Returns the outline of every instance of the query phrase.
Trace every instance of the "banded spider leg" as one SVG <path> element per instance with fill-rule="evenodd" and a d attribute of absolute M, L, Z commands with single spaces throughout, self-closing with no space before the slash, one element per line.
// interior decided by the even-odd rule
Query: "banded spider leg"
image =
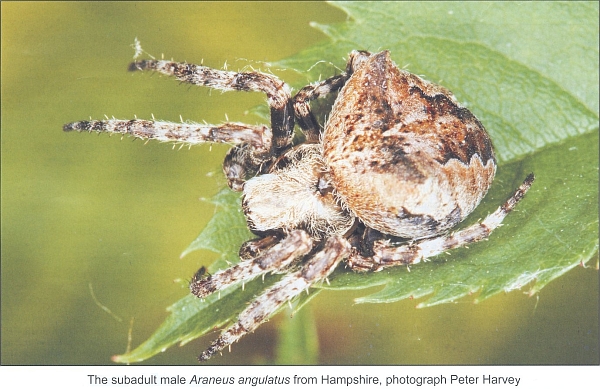
<path fill-rule="evenodd" d="M 369 257 L 361 255 L 356 249 L 347 261 L 349 267 L 356 271 L 380 271 L 387 267 L 414 264 L 442 253 L 448 250 L 464 246 L 471 243 L 483 240 L 489 237 L 493 230 L 500 226 L 505 217 L 510 213 L 530 188 L 535 178 L 533 174 L 529 174 L 512 196 L 494 212 L 489 215 L 480 222 L 447 235 L 424 239 L 401 245 L 394 245 L 388 240 L 378 240 L 373 243 L 373 255 Z"/>
<path fill-rule="evenodd" d="M 214 341 L 209 348 L 198 357 L 198 361 L 204 361 L 210 358 L 216 353 L 231 345 L 246 334 L 254 331 L 259 325 L 265 321 L 283 305 L 316 283 L 325 280 L 341 261 L 350 256 L 351 248 L 349 243 L 345 238 L 338 236 L 332 236 L 325 241 L 322 249 L 304 263 L 297 271 L 287 274 L 278 282 L 258 296 L 238 317 L 238 321 L 224 331 L 219 338 Z M 309 236 L 302 231 L 293 231 L 290 235 L 300 235 L 304 238 L 311 240 Z M 276 251 L 278 244 L 266 252 Z M 239 266 L 250 262 L 241 262 Z M 288 240 L 284 239 L 282 243 Z"/>

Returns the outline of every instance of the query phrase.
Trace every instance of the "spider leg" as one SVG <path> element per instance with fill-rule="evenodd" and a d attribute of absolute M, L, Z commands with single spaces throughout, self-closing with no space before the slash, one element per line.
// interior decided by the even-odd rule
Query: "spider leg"
<path fill-rule="evenodd" d="M 270 154 L 265 155 L 257 154 L 256 150 L 250 144 L 244 143 L 231 148 L 227 153 L 222 167 L 226 178 L 227 178 L 229 187 L 233 190 L 238 192 L 243 190 L 243 186 L 246 180 L 257 175 L 265 166 L 269 166 L 273 159 Z"/>
<path fill-rule="evenodd" d="M 190 286 L 191 293 L 200 298 L 205 297 L 234 283 L 246 281 L 268 272 L 275 272 L 283 269 L 290 265 L 293 261 L 302 256 L 307 254 L 312 248 L 312 240 L 308 234 L 301 230 L 295 230 L 277 244 L 273 246 L 253 260 L 244 261 L 234 266 L 217 272 L 209 277 L 199 278 L 195 277 Z"/>
<path fill-rule="evenodd" d="M 239 256 L 242 261 L 253 260 L 266 250 L 270 249 L 273 246 L 281 239 L 280 235 L 276 233 L 270 233 L 263 237 L 255 239 L 250 240 L 244 243 L 241 247 L 239 251 Z"/>
<path fill-rule="evenodd" d="M 371 54 L 365 51 L 352 51 L 347 62 L 346 71 L 339 75 L 333 76 L 325 80 L 318 83 L 306 86 L 303 88 L 293 97 L 292 102 L 296 119 L 306 137 L 306 143 L 318 143 L 320 139 L 321 128 L 310 108 L 309 102 L 314 100 L 340 90 L 354 71 L 358 64 L 370 56 Z"/>
<path fill-rule="evenodd" d="M 176 77 L 179 81 L 196 85 L 209 87 L 224 91 L 258 91 L 266 93 L 271 113 L 271 127 L 273 131 L 273 151 L 277 154 L 291 144 L 293 134 L 294 120 L 290 90 L 287 84 L 272 75 L 256 72 L 245 72 L 241 73 L 214 69 L 199 65 L 162 60 L 143 60 L 134 62 L 129 65 L 129 71 L 146 70 L 152 70 L 167 75 Z"/>
<path fill-rule="evenodd" d="M 374 256 L 370 257 L 363 257 L 356 249 L 348 260 L 348 265 L 356 271 L 378 271 L 391 266 L 413 264 L 437 255 L 445 251 L 485 239 L 490 235 L 493 230 L 500 226 L 505 217 L 510 213 L 530 188 L 534 180 L 534 175 L 530 174 L 511 197 L 494 212 L 488 216 L 482 221 L 448 235 L 419 241 L 399 246 L 392 246 L 389 241 L 376 241 L 373 247 Z"/>
<path fill-rule="evenodd" d="M 216 353 L 235 342 L 244 335 L 255 330 L 259 325 L 265 321 L 286 302 L 298 295 L 315 283 L 324 280 L 335 268 L 339 262 L 350 254 L 350 245 L 343 237 L 333 236 L 327 240 L 323 249 L 312 257 L 301 269 L 284 277 L 284 278 L 267 290 L 255 300 L 240 314 L 236 323 L 223 332 L 219 338 L 211 344 L 211 346 L 198 357 L 199 361 L 204 361 L 210 358 Z"/>
<path fill-rule="evenodd" d="M 108 120 L 97 120 L 73 122 L 63 126 L 63 131 L 79 131 L 116 133 L 124 135 L 129 135 L 143 139 L 155 139 L 162 142 L 174 142 L 193 145 L 207 142 L 230 143 L 247 143 L 251 145 L 258 155 L 269 155 L 271 147 L 271 130 L 266 126 L 257 125 L 253 126 L 240 123 L 225 123 L 218 125 L 214 125 L 191 123 L 179 123 L 149 120 L 126 120 L 110 119 Z"/>
<path fill-rule="evenodd" d="M 325 96 L 330 93 L 335 92 L 342 88 L 349 77 L 348 73 L 344 73 L 339 75 L 329 78 L 317 84 L 309 85 L 301 89 L 293 98 L 293 105 L 295 114 L 299 124 L 306 137 L 306 143 L 318 143 L 320 139 L 321 128 L 310 108 L 309 102 L 318 98 Z"/>

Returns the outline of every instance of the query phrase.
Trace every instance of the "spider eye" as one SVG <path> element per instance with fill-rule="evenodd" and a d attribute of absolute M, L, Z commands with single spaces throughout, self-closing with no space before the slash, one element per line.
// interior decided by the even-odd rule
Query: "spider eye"
<path fill-rule="evenodd" d="M 320 176 L 317 184 L 317 188 L 319 192 L 322 196 L 325 196 L 331 193 L 333 189 L 332 184 L 331 186 L 330 181 L 323 176 Z"/>

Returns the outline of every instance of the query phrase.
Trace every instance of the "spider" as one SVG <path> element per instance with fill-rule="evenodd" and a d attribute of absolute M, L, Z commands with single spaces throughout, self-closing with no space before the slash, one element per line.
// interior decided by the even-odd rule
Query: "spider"
<path fill-rule="evenodd" d="M 352 51 L 349 55 L 345 72 L 303 88 L 292 97 L 290 88 L 275 76 L 259 72 L 234 72 L 164 60 L 139 60 L 130 64 L 129 71 L 148 70 L 173 76 L 181 82 L 206 86 L 224 91 L 260 91 L 267 95 L 271 119 L 271 127 L 228 122 L 217 125 L 140 120 L 91 120 L 65 124 L 64 130 L 90 131 L 129 134 L 135 137 L 193 145 L 206 142 L 221 142 L 234 144 L 225 157 L 223 170 L 231 190 L 243 192 L 242 205 L 249 229 L 258 237 L 241 245 L 239 264 L 208 275 L 201 268 L 192 279 L 190 290 L 196 297 L 203 298 L 234 283 L 242 283 L 267 273 L 283 273 L 281 279 L 252 301 L 233 324 L 197 358 L 202 362 L 254 330 L 284 304 L 317 283 L 324 282 L 341 261 L 354 271 L 378 271 L 391 266 L 415 264 L 451 249 L 486 239 L 523 197 L 535 178 L 531 173 L 511 197 L 495 211 L 479 222 L 454 232 L 449 232 L 476 208 L 489 189 L 496 171 L 496 162 L 492 143 L 481 122 L 446 89 L 398 68 L 392 61 L 388 50 L 373 54 L 366 51 Z M 325 125 L 321 127 L 310 108 L 310 102 L 334 92 L 338 93 Z M 298 122 L 305 140 L 294 142 L 294 124 Z"/>

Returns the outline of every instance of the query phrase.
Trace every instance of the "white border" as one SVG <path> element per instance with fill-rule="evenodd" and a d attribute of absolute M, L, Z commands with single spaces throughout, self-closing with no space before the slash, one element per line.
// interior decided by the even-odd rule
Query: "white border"
<path fill-rule="evenodd" d="M 417 377 L 446 377 L 446 382 L 434 386 L 446 388 L 505 388 L 510 387 L 527 388 L 538 388 L 569 387 L 581 389 L 600 387 L 600 366 L 282 366 L 211 366 L 198 364 L 198 366 L 46 366 L 39 367 L 21 366 L 0 366 L 0 388 L 32 387 L 43 388 L 53 386 L 67 389 L 72 388 L 101 387 L 151 387 L 174 388 L 192 387 L 229 388 L 354 388 L 387 387 L 406 388 L 419 387 Z M 349 377 L 379 377 L 380 384 L 334 384 L 322 382 L 322 376 Z M 198 377 L 234 377 L 235 383 L 214 385 L 194 384 L 189 381 L 194 375 Z M 239 384 L 239 377 L 276 378 L 281 379 L 287 377 L 291 384 L 279 385 L 271 383 Z M 157 376 L 157 384 L 143 384 L 135 383 L 116 385 L 110 383 L 115 376 L 120 379 L 125 376 L 136 379 Z M 482 376 L 503 377 L 514 377 L 513 383 L 503 383 L 491 384 L 483 381 Z M 293 384 L 294 375 L 306 377 L 317 377 L 317 384 Z M 186 378 L 185 384 L 160 384 L 160 377 L 178 377 Z M 107 377 L 107 385 L 93 379 L 90 384 L 90 376 Z M 386 387 L 386 377 L 396 376 L 399 381 Z M 462 384 L 458 377 L 472 377 L 470 383 L 463 379 Z M 424 383 L 420 387 L 431 388 L 435 385 Z M 415 377 L 410 385 L 405 377 Z"/>

